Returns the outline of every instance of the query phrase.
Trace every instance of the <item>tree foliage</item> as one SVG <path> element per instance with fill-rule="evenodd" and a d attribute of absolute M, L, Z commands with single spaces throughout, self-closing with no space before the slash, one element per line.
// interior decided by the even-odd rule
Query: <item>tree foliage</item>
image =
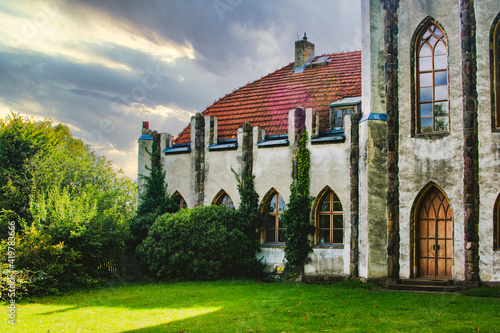
<path fill-rule="evenodd" d="M 184 209 L 176 213 L 163 215 L 156 220 L 144 242 L 138 248 L 138 255 L 149 271 L 155 278 L 162 279 L 195 280 L 212 280 L 231 277 L 250 277 L 259 275 L 262 271 L 262 266 L 255 256 L 253 249 L 253 239 L 249 239 L 239 227 L 242 215 L 236 211 L 231 211 L 219 206 L 202 206 L 191 209 Z"/>
<path fill-rule="evenodd" d="M 167 195 L 167 189 L 168 185 L 165 179 L 166 172 L 163 169 L 160 159 L 159 148 L 157 142 L 153 141 L 150 151 L 146 150 L 150 157 L 150 165 L 145 168 L 150 171 L 148 175 L 138 175 L 145 180 L 143 187 L 144 187 L 143 193 L 139 198 L 139 203 L 137 209 L 136 215 L 132 220 L 130 224 L 130 230 L 132 237 L 129 242 L 129 248 L 133 250 L 145 239 L 152 225 L 158 217 L 166 213 L 172 213 L 177 211 L 179 207 L 172 198 Z"/>
<path fill-rule="evenodd" d="M 136 200 L 134 183 L 119 173 L 114 172 L 111 162 L 98 155 L 80 140 L 73 137 L 68 128 L 62 125 L 53 126 L 49 121 L 36 122 L 30 119 L 13 114 L 0 121 L 0 161 L 12 159 L 0 169 L 0 227 L 7 220 L 17 220 L 18 253 L 16 253 L 16 267 L 39 279 L 39 286 L 47 291 L 95 280 L 110 272 L 102 269 L 113 263 L 116 267 L 121 263 L 125 242 L 129 237 L 128 222 L 134 216 Z M 1 252 L 6 245 L 4 241 L 0 246 Z M 5 145 L 6 140 L 13 140 Z M 19 197 L 24 198 L 17 203 Z"/>

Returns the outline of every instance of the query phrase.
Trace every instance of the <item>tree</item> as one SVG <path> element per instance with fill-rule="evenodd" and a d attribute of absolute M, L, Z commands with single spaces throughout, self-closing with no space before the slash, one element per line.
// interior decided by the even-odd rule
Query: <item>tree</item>
<path fill-rule="evenodd" d="M 135 217 L 130 224 L 130 231 L 132 236 L 129 242 L 129 248 L 134 251 L 140 243 L 145 239 L 152 225 L 158 217 L 166 213 L 172 213 L 179 210 L 178 205 L 167 194 L 167 189 L 168 185 L 165 181 L 165 171 L 163 171 L 162 165 L 160 160 L 159 145 L 159 141 L 153 141 L 150 151 L 146 150 L 150 157 L 150 166 L 145 168 L 150 171 L 149 175 L 138 175 L 145 180 L 144 186 L 145 188 L 144 194 L 139 199 L 139 203 Z"/>
<path fill-rule="evenodd" d="M 39 277 L 39 288 L 55 291 L 59 288 L 94 281 L 121 265 L 126 241 L 130 237 L 128 225 L 135 212 L 136 205 L 135 184 L 119 172 L 114 172 L 112 163 L 94 152 L 80 140 L 73 137 L 67 127 L 59 124 L 53 127 L 50 121 L 38 122 L 12 114 L 0 122 L 0 161 L 2 165 L 0 176 L 0 227 L 8 220 L 18 219 L 16 263 L 17 268 Z M 0 246 L 7 246 L 5 241 Z"/>

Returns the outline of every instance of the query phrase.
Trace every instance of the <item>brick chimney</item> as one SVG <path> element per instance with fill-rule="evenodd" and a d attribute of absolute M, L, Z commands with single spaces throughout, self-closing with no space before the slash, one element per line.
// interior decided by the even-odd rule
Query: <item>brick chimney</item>
<path fill-rule="evenodd" d="M 295 41 L 295 68 L 302 67 L 305 63 L 310 57 L 314 56 L 315 52 L 315 44 L 311 43 L 312 42 L 307 41 L 306 33 L 304 33 L 304 37 L 300 40 Z"/>

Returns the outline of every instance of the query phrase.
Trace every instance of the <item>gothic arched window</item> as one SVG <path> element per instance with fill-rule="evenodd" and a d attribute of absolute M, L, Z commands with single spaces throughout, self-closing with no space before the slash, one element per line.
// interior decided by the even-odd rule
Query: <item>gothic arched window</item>
<path fill-rule="evenodd" d="M 339 198 L 332 190 L 327 190 L 321 198 L 317 208 L 316 243 L 319 244 L 344 244 L 344 231 L 343 208 Z"/>
<path fill-rule="evenodd" d="M 265 206 L 266 222 L 264 230 L 264 243 L 285 243 L 285 227 L 283 222 L 281 218 L 281 214 L 285 211 L 286 205 L 282 197 L 277 191 L 273 191 L 268 197 L 269 198 L 266 202 Z"/>
<path fill-rule="evenodd" d="M 417 133 L 432 133 L 449 132 L 449 108 L 448 85 L 448 51 L 446 38 L 443 30 L 436 23 L 431 21 L 423 29 L 416 41 L 417 44 L 415 48 L 416 52 L 416 118 L 417 122 L 416 125 Z"/>

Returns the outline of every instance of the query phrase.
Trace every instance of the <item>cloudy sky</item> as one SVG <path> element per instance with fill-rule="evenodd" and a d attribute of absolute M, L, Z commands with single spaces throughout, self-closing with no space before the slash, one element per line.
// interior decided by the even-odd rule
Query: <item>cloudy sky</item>
<path fill-rule="evenodd" d="M 136 179 L 137 159 L 137 143 L 143 119 L 150 122 L 150 128 L 176 135 L 186 126 L 191 116 L 202 111 L 220 97 L 289 63 L 294 60 L 294 41 L 306 32 L 310 41 L 316 44 L 316 55 L 361 49 L 360 0 L 165 0 L 161 1 L 143 0 L 52 0 L 36 1 L 20 0 L 0 2 L 0 116 L 4 117 L 12 111 L 38 119 L 47 119 L 67 125 L 74 135 L 91 144 L 94 150 L 110 159 L 132 179 Z"/>

